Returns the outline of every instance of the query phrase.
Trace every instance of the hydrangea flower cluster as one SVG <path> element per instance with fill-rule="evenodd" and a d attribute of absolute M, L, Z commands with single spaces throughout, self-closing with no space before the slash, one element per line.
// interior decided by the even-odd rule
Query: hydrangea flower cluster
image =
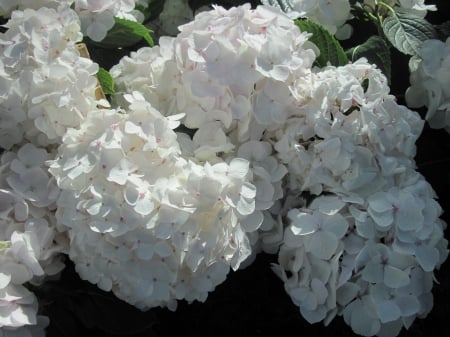
<path fill-rule="evenodd" d="M 443 128 L 450 133 L 450 91 L 448 85 L 450 77 L 450 37 L 445 42 L 438 40 L 427 40 L 422 44 L 418 62 L 410 62 L 410 87 L 406 90 L 405 98 L 408 105 L 413 108 L 418 108 L 423 106 L 427 107 L 427 112 L 425 118 L 429 123 L 431 127 L 436 129 Z"/>
<path fill-rule="evenodd" d="M 101 0 L 101 1 L 77 0 L 73 1 L 74 9 L 77 13 L 81 22 L 81 27 L 83 34 L 95 41 L 100 41 L 104 39 L 108 31 L 114 26 L 115 22 L 114 17 L 117 17 L 133 21 L 143 21 L 143 14 L 139 11 L 135 9 L 137 3 L 142 3 L 142 1 L 136 0 Z"/>
<path fill-rule="evenodd" d="M 10 17 L 14 10 L 34 9 L 36 10 L 42 7 L 44 7 L 56 9 L 59 5 L 67 5 L 68 8 L 72 2 L 71 0 L 17 0 L 13 1 L 9 0 L 0 0 L 0 16 L 5 17 Z"/>
<path fill-rule="evenodd" d="M 80 56 L 75 44 L 82 39 L 78 17 L 75 12 L 69 9 L 56 10 L 43 7 L 38 10 L 26 9 L 22 11 L 15 11 L 6 25 L 8 30 L 0 35 L 0 85 L 2 89 L 0 117 L 0 147 L 8 149 L 24 140 L 30 141 L 37 145 L 59 144 L 68 127 L 77 127 L 88 111 L 96 107 L 95 90 L 97 83 L 96 75 L 99 66 L 90 60 Z"/>
<path fill-rule="evenodd" d="M 134 8 L 138 4 L 147 6 L 147 3 L 140 0 L 99 0 L 95 1 L 81 0 L 17 0 L 13 1 L 7 0 L 0 0 L 0 16 L 7 17 L 15 10 L 33 9 L 37 10 L 43 7 L 56 9 L 57 7 L 66 8 L 73 7 L 81 22 L 81 30 L 83 34 L 95 41 L 100 41 L 104 39 L 108 31 L 113 27 L 115 22 L 114 17 L 122 18 L 133 21 L 142 21 L 143 17 L 142 13 Z"/>
<path fill-rule="evenodd" d="M 178 126 L 180 116 L 164 117 L 137 93 L 127 97 L 131 102 L 128 113 L 112 110 L 91 111 L 78 130 L 69 130 L 59 151 L 59 157 L 50 165 L 50 172 L 57 178 L 58 184 L 63 190 L 58 202 L 57 216 L 58 222 L 68 227 L 71 244 L 69 253 L 81 277 L 107 291 L 111 290 L 120 298 L 142 309 L 160 306 L 176 307 L 176 300 L 205 300 L 209 291 L 224 280 L 231 267 L 235 270 L 250 253 L 251 248 L 246 233 L 256 231 L 260 221 L 247 216 L 254 212 L 256 189 L 249 181 L 249 163 L 246 159 L 235 158 L 228 162 L 200 165 L 183 157 L 173 129 Z"/>
<path fill-rule="evenodd" d="M 268 142 L 262 141 L 261 135 L 270 128 L 285 123 L 293 98 L 288 85 L 297 78 L 311 72 L 311 67 L 315 57 L 314 51 L 307 43 L 308 34 L 300 32 L 291 20 L 269 7 L 260 7 L 251 11 L 249 4 L 228 10 L 216 6 L 212 11 L 199 13 L 194 21 L 180 27 L 181 32 L 176 38 L 162 37 L 159 46 L 141 49 L 120 61 L 111 71 L 118 89 L 126 93 L 139 90 L 150 103 L 165 115 L 184 113 L 183 125 L 195 131 L 191 141 L 186 137 L 180 138 L 181 147 L 199 161 L 214 163 L 238 155 L 250 160 L 250 165 L 255 174 L 253 183 L 259 186 L 254 217 L 258 217 L 263 221 L 267 216 L 265 228 L 272 228 L 272 215 L 267 212 L 282 195 L 281 181 L 287 172 L 286 168 L 273 157 L 273 146 Z M 127 104 L 119 98 L 117 104 Z"/>
<path fill-rule="evenodd" d="M 248 265 L 259 250 L 278 254 L 278 264 L 272 266 L 306 321 L 328 323 L 339 314 L 356 333 L 366 336 L 396 336 L 402 327 L 409 327 L 416 317 L 424 317 L 432 307 L 433 272 L 448 257 L 447 241 L 443 237 L 445 225 L 439 218 L 442 211 L 431 187 L 415 169 L 415 144 L 424 124 L 419 115 L 397 104 L 382 73 L 364 59 L 340 67 L 313 68 L 317 49 L 290 19 L 271 7 L 245 5 L 227 10 L 219 6 L 197 15 L 193 21 L 179 27 L 179 35 L 160 38 L 159 46 L 138 49 L 111 69 L 118 91 L 111 109 L 98 109 L 95 95 L 97 64 L 80 57 L 75 45 L 81 39 L 80 24 L 88 35 L 107 32 L 112 16 L 128 16 L 135 1 L 74 1 L 75 11 L 48 1 L 50 8 L 15 10 L 0 37 L 0 101 L 0 141 L 5 151 L 0 160 L 0 311 L 0 333 L 35 333 L 27 328 L 44 326 L 46 321 L 38 316 L 36 298 L 24 285 L 42 283 L 45 277 L 57 275 L 63 267 L 61 252 L 70 255 L 81 278 L 143 310 L 159 306 L 175 310 L 178 300 L 205 301 L 209 292 L 226 279 L 228 272 Z M 296 2 L 301 9 L 325 20 L 348 15 L 346 1 L 320 1 Z M 420 10 L 423 1 L 399 1 L 401 5 Z M 432 61 L 423 69 L 424 74 L 440 68 L 442 64 Z M 330 30 L 342 22 L 328 21 Z M 12 10 L 1 2 L 1 10 Z"/>
<path fill-rule="evenodd" d="M 64 235 L 58 233 L 54 211 L 59 193 L 59 189 L 44 164 L 52 156 L 46 150 L 27 143 L 14 152 L 6 152 L 1 156 L 0 205 L 0 299 L 1 305 L 0 328 L 5 329 L 6 336 L 10 333 L 18 333 L 24 336 L 32 330 L 34 335 L 45 327 L 47 319 L 37 315 L 38 304 L 35 295 L 24 286 L 25 282 L 37 285 L 43 282 L 44 278 L 57 276 L 64 266 L 62 253 L 66 253 L 68 243 Z"/>
<path fill-rule="evenodd" d="M 366 336 L 396 336 L 404 325 L 407 329 L 417 317 L 422 317 L 430 311 L 432 304 L 431 288 L 434 270 L 448 257 L 447 241 L 443 237 L 444 223 L 438 218 L 442 212 L 432 188 L 414 168 L 415 142 L 421 131 L 423 123 L 418 114 L 396 104 L 394 98 L 390 96 L 386 78 L 373 66 L 361 60 L 342 67 L 329 67 L 316 72 L 310 95 L 296 116 L 277 134 L 279 139 L 275 146 L 280 158 L 288 166 L 291 194 L 311 193 L 312 201 L 306 201 L 298 207 L 291 207 L 286 211 L 287 224 L 279 255 L 279 264 L 274 266 L 275 271 L 285 283 L 285 288 L 305 319 L 312 323 L 323 321 L 326 325 L 337 315 L 341 315 L 356 333 Z"/>
<path fill-rule="evenodd" d="M 174 38 L 161 38 L 159 47 L 141 49 L 123 60 L 111 70 L 118 86 L 125 94 L 139 89 L 148 101 L 167 116 L 186 113 L 182 123 L 194 133 L 192 140 L 180 138 L 181 148 L 199 161 L 219 162 L 225 158 L 244 157 L 250 161 L 253 172 L 253 182 L 263 204 L 260 230 L 249 236 L 255 251 L 261 249 L 275 254 L 280 248 L 279 263 L 274 269 L 285 283 L 286 289 L 306 319 L 311 322 L 323 321 L 327 324 L 337 315 L 342 315 L 355 332 L 364 335 L 397 335 L 402 326 L 409 327 L 415 317 L 423 317 L 430 309 L 432 271 L 448 257 L 447 242 L 443 237 L 444 224 L 438 219 L 441 212 L 432 189 L 415 170 L 415 143 L 424 125 L 419 115 L 396 103 L 389 90 L 385 76 L 365 59 L 342 67 L 311 68 L 314 55 L 306 40 L 307 36 L 290 22 L 264 6 L 250 12 L 248 7 L 238 7 L 228 11 L 218 8 L 198 15 L 193 22 L 180 27 L 181 32 Z M 259 161 L 262 156 L 268 159 L 264 174 L 259 174 Z M 360 311 L 362 297 L 367 308 Z M 303 200 L 306 193 L 314 201 Z"/>

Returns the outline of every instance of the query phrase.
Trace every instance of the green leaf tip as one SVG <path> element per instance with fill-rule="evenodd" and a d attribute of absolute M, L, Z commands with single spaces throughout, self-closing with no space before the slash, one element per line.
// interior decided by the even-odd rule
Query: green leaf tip
<path fill-rule="evenodd" d="M 97 75 L 98 80 L 103 90 L 106 95 L 111 95 L 115 94 L 114 84 L 114 80 L 109 72 L 105 69 L 101 67 L 100 67 L 98 72 Z"/>
<path fill-rule="evenodd" d="M 342 47 L 335 37 L 328 32 L 323 26 L 309 20 L 301 19 L 295 21 L 296 24 L 302 32 L 307 32 L 313 35 L 308 39 L 317 46 L 321 54 L 316 58 L 315 65 L 319 67 L 324 67 L 330 64 L 334 66 L 341 66 L 347 64 L 349 61 Z"/>

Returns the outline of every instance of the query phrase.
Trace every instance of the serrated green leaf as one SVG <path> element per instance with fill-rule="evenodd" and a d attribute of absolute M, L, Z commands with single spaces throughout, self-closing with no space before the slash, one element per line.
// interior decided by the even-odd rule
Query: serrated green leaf
<path fill-rule="evenodd" d="M 111 75 L 107 70 L 101 67 L 100 67 L 98 72 L 97 75 L 98 80 L 102 88 L 104 93 L 108 95 L 111 95 L 115 93 L 113 77 Z"/>
<path fill-rule="evenodd" d="M 318 24 L 308 20 L 301 19 L 295 21 L 296 25 L 300 28 L 301 31 L 311 33 L 312 35 L 309 39 L 309 41 L 313 42 L 318 48 L 321 54 L 316 58 L 315 63 L 318 67 L 323 67 L 328 65 L 328 63 L 335 66 L 340 66 L 344 65 L 348 63 L 348 59 L 342 47 L 335 37 L 330 34 L 324 27 Z"/>
<path fill-rule="evenodd" d="M 390 83 L 391 75 L 391 57 L 389 47 L 386 42 L 381 37 L 377 36 L 371 36 L 367 41 L 362 44 L 350 49 L 346 53 L 349 59 L 353 62 L 362 57 L 364 57 L 371 63 L 377 65 L 387 78 Z"/>
<path fill-rule="evenodd" d="M 103 48 L 113 48 L 128 47 L 134 45 L 138 43 L 143 39 L 151 46 L 154 44 L 150 34 L 152 32 L 146 27 L 138 22 L 133 21 L 115 17 L 115 24 L 108 32 L 106 37 L 102 41 L 98 42 L 90 41 L 89 44 L 97 45 Z"/>
<path fill-rule="evenodd" d="M 420 17 L 407 13 L 396 12 L 384 19 L 382 26 L 384 34 L 394 47 L 404 54 L 411 55 L 418 55 L 421 44 L 426 40 L 435 38 L 437 37 L 437 33 L 432 24 Z"/>
<path fill-rule="evenodd" d="M 264 5 L 271 6 L 280 9 L 282 12 L 287 13 L 291 12 L 295 9 L 293 9 L 292 0 L 261 0 L 261 3 Z"/>

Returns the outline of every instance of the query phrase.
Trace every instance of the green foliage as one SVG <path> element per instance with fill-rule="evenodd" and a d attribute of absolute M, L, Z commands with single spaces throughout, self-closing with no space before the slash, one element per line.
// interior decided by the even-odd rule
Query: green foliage
<path fill-rule="evenodd" d="M 417 16 L 411 14 L 398 12 L 393 11 L 391 15 L 385 18 L 382 23 L 382 28 L 385 35 L 392 45 L 401 52 L 408 55 L 418 55 L 421 44 L 426 40 L 437 38 L 437 33 L 432 24 L 425 20 Z"/>
<path fill-rule="evenodd" d="M 347 64 L 349 61 L 342 47 L 335 37 L 330 34 L 324 27 L 318 24 L 308 20 L 301 19 L 295 21 L 296 24 L 300 29 L 302 31 L 311 33 L 312 35 L 309 39 L 309 41 L 313 42 L 318 48 L 321 54 L 316 58 L 315 63 L 318 67 L 323 67 L 329 64 L 336 66 L 341 66 Z"/>
<path fill-rule="evenodd" d="M 361 57 L 365 57 L 369 62 L 377 65 L 379 69 L 383 72 L 390 83 L 391 75 L 391 56 L 388 44 L 386 42 L 384 39 L 378 36 L 370 36 L 368 40 L 361 44 L 346 51 L 346 53 L 350 61 L 355 61 Z"/>
<path fill-rule="evenodd" d="M 7 249 L 9 246 L 9 241 L 0 241 L 0 251 Z"/>
<path fill-rule="evenodd" d="M 97 75 L 98 80 L 102 88 L 104 93 L 107 95 L 111 95 L 115 93 L 114 82 L 114 81 L 110 73 L 105 69 L 101 67 L 100 67 L 98 72 Z"/>
<path fill-rule="evenodd" d="M 133 21 L 125 19 L 115 17 L 115 24 L 112 29 L 109 30 L 106 37 L 102 41 L 98 42 L 91 41 L 87 41 L 87 43 L 99 46 L 99 47 L 111 49 L 122 47 L 129 47 L 134 45 L 138 43 L 143 39 L 147 42 L 149 46 L 153 46 L 154 43 L 150 34 L 152 31 L 140 23 Z"/>

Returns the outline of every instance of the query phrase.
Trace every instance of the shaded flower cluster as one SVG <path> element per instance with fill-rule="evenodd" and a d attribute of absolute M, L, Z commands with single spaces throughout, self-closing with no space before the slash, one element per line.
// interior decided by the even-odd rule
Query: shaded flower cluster
<path fill-rule="evenodd" d="M 412 59 L 410 63 L 410 87 L 406 90 L 405 98 L 408 105 L 413 108 L 426 107 L 427 111 L 425 118 L 429 123 L 431 127 L 436 129 L 443 128 L 450 133 L 450 92 L 448 88 L 448 84 L 450 76 L 450 37 L 445 42 L 438 40 L 427 40 L 421 46 L 419 58 Z"/>
<path fill-rule="evenodd" d="M 58 233 L 54 211 L 59 193 L 56 183 L 45 168 L 45 162 L 52 156 L 45 150 L 28 143 L 19 148 L 17 152 L 6 152 L 1 156 L 0 205 L 0 298 L 1 306 L 0 327 L 15 333 L 27 334 L 28 326 L 34 334 L 45 327 L 47 320 L 43 317 L 37 316 L 38 303 L 33 293 L 25 287 L 25 282 L 37 285 L 41 284 L 45 278 L 57 276 L 64 266 L 62 254 L 67 252 L 68 243 L 64 235 Z"/>
<path fill-rule="evenodd" d="M 432 188 L 415 169 L 415 144 L 424 123 L 417 114 L 397 104 L 389 93 L 386 78 L 374 67 L 361 60 L 342 67 L 328 67 L 315 72 L 309 97 L 302 97 L 304 103 L 290 123 L 273 137 L 279 139 L 275 146 L 282 161 L 286 163 L 289 171 L 289 188 L 294 196 L 307 192 L 313 195 L 312 201 L 286 211 L 286 226 L 279 256 L 279 264 L 272 267 L 284 282 L 287 291 L 305 319 L 312 323 L 323 321 L 326 325 L 337 315 L 341 315 L 356 333 L 366 336 L 396 336 L 404 326 L 408 328 L 416 317 L 422 317 L 430 311 L 432 304 L 431 288 L 434 270 L 448 257 L 447 241 L 443 237 L 444 224 L 439 218 L 442 212 Z"/>
<path fill-rule="evenodd" d="M 157 37 L 164 36 L 176 36 L 179 32 L 178 27 L 194 19 L 194 14 L 189 5 L 187 0 L 168 0 L 164 2 L 164 6 L 162 11 L 157 18 L 146 24 L 154 33 Z"/>

